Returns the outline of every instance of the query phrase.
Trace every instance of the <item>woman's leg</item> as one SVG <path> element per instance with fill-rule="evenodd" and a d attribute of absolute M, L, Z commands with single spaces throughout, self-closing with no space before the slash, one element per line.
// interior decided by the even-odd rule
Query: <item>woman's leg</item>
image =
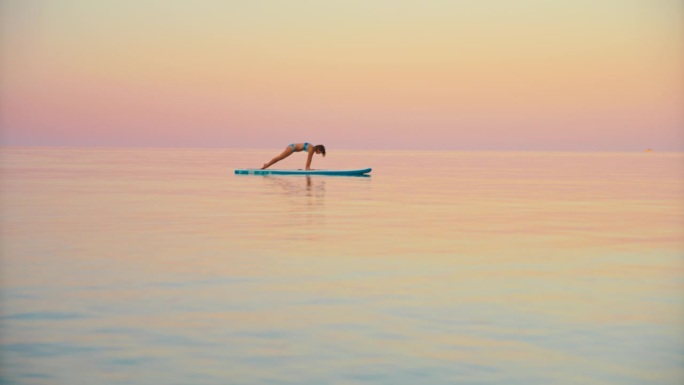
<path fill-rule="evenodd" d="M 277 156 L 267 163 L 265 163 L 261 169 L 265 169 L 276 163 L 281 160 L 287 157 L 293 153 L 293 151 L 292 147 L 288 146 L 287 146 L 285 150 L 279 155 Z"/>

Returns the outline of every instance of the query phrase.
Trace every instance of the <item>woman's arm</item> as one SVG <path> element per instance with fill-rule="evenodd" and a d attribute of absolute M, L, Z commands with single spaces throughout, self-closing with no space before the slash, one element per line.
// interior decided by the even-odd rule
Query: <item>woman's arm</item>
<path fill-rule="evenodd" d="M 314 153 L 313 146 L 310 146 L 308 150 L 308 156 L 306 166 L 306 170 L 310 170 L 310 167 Z"/>

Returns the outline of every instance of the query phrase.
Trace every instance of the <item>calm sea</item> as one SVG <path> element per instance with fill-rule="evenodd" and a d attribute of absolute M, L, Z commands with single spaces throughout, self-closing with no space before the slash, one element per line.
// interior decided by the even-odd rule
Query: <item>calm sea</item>
<path fill-rule="evenodd" d="M 281 150 L 3 148 L 0 153 L 1 179 L 0 384 L 682 384 L 684 376 L 684 154 L 634 153 L 511 153 L 363 151 L 328 151 L 327 158 L 314 157 L 313 168 L 373 168 L 372 177 L 235 176 L 234 168 L 258 167 Z M 303 168 L 306 157 L 297 153 L 273 168 Z"/>

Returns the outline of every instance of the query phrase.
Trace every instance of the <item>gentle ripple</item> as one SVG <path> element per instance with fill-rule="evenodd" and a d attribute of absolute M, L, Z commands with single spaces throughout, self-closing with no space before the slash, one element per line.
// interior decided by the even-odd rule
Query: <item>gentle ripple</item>
<path fill-rule="evenodd" d="M 684 381 L 684 202 L 683 154 L 607 153 L 498 153 L 329 151 L 328 157 L 314 159 L 314 168 L 374 167 L 370 178 L 232 175 L 233 168 L 255 167 L 275 154 L 258 150 L 3 148 L 2 153 L 2 281 L 0 384 L 453 384 L 675 384 Z M 278 164 L 278 168 L 302 168 L 305 159 L 295 155 Z"/>

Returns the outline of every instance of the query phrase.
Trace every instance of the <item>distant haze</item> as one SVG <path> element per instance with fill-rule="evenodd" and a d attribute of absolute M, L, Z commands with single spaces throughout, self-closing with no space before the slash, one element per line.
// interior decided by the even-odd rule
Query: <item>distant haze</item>
<path fill-rule="evenodd" d="M 633 1 L 615 0 L 511 0 L 455 1 L 343 0 L 161 1 L 3 0 L 0 6 L 0 144 L 7 146 L 118 146 L 272 148 L 279 150 L 289 143 L 307 141 L 326 144 L 330 148 L 373 149 L 645 151 L 684 151 L 684 3 L 680 0 Z"/>

